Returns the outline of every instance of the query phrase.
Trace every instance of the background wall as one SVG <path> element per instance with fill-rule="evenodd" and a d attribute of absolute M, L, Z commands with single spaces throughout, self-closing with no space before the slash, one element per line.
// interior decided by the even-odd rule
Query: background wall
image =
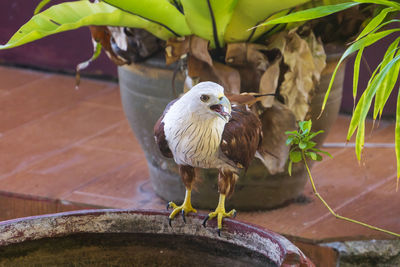
<path fill-rule="evenodd" d="M 26 45 L 8 50 L 0 50 L 0 64 L 16 64 L 26 66 L 30 66 L 41 69 L 45 69 L 74 73 L 77 64 L 90 58 L 93 53 L 93 48 L 90 36 L 90 32 L 88 28 L 82 28 L 77 30 L 53 35 Z M 0 43 L 5 44 L 16 31 L 31 17 L 36 6 L 40 0 L 15 0 L 13 1 L 0 1 Z M 90 67 L 86 70 L 81 72 L 85 74 L 92 74 L 112 76 L 116 77 L 117 73 L 115 65 L 110 62 L 103 52 L 99 59 L 92 63 Z M 61 0 L 54 0 L 50 3 L 61 3 Z"/>

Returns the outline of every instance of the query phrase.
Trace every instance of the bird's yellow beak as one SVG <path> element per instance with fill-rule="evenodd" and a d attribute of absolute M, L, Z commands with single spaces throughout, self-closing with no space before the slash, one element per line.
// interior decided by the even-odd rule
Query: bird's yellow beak
<path fill-rule="evenodd" d="M 219 100 L 217 103 L 210 106 L 210 109 L 217 113 L 217 115 L 227 122 L 228 122 L 231 117 L 231 104 L 227 97 L 225 95 L 221 94 L 218 96 L 218 100 Z"/>
<path fill-rule="evenodd" d="M 231 110 L 231 104 L 228 98 L 224 95 L 221 96 L 220 95 L 218 99 L 220 100 L 218 104 L 222 105 L 226 110 L 226 111 L 230 116 Z"/>

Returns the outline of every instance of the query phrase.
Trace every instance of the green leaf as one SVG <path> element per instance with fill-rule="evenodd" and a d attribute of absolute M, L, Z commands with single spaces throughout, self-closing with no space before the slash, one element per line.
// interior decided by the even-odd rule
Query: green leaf
<path fill-rule="evenodd" d="M 354 111 L 353 112 L 348 131 L 347 135 L 346 140 L 349 141 L 357 128 L 359 124 L 360 120 L 361 112 L 361 108 L 363 104 L 366 95 L 366 91 L 367 91 L 369 87 L 367 87 L 367 88 L 362 95 L 358 102 Z"/>
<path fill-rule="evenodd" d="M 299 133 L 296 131 L 285 131 L 286 136 L 287 135 L 292 135 L 290 134 L 296 135 Z"/>
<path fill-rule="evenodd" d="M 259 26 L 267 25 L 285 23 L 304 21 L 307 21 L 313 19 L 319 18 L 338 12 L 349 8 L 360 4 L 356 2 L 349 2 L 347 3 L 343 3 L 335 5 L 321 6 L 314 8 L 309 9 L 290 14 L 286 16 L 282 17 L 269 21 L 262 24 Z"/>
<path fill-rule="evenodd" d="M 361 154 L 363 149 L 365 137 L 365 121 L 360 121 L 357 132 L 356 139 L 356 143 L 355 145 L 356 155 L 359 162 L 361 159 Z"/>
<path fill-rule="evenodd" d="M 237 4 L 234 10 L 231 20 L 227 26 L 224 38 L 227 43 L 236 42 L 254 41 L 267 31 L 272 31 L 273 28 L 277 28 L 273 25 L 260 27 L 248 30 L 262 23 L 267 20 L 277 18 L 287 14 L 293 7 L 294 7 L 310 1 L 308 0 L 283 0 L 279 1 L 273 0 L 238 0 Z"/>
<path fill-rule="evenodd" d="M 297 136 L 295 136 L 292 142 L 293 145 L 298 145 L 300 141 L 300 138 Z"/>
<path fill-rule="evenodd" d="M 360 120 L 365 120 L 371 105 L 372 101 L 372 100 L 378 89 L 379 88 L 386 85 L 383 84 L 387 78 L 391 79 L 395 79 L 394 82 L 396 82 L 397 78 L 397 76 L 393 77 L 389 77 L 389 74 L 393 73 L 389 70 L 393 69 L 396 69 L 399 61 L 400 61 L 400 55 L 398 55 L 390 61 L 376 76 L 375 78 L 365 92 L 366 94 L 365 98 L 361 106 Z"/>
<path fill-rule="evenodd" d="M 144 28 L 158 37 L 165 40 L 175 35 L 173 33 L 157 24 L 137 16 L 124 12 L 109 5 L 103 2 L 95 3 L 91 3 L 87 1 L 79 1 L 75 2 L 68 2 L 53 6 L 46 10 L 34 16 L 15 33 L 6 45 L 0 45 L 0 49 L 6 49 L 22 45 L 42 38 L 50 35 L 65 31 L 76 29 L 83 26 L 94 25 L 123 26 L 129 27 Z"/>
<path fill-rule="evenodd" d="M 124 0 L 103 0 L 103 1 L 121 10 L 140 17 L 144 19 L 155 23 L 167 29 L 172 32 L 176 36 L 181 36 L 190 35 L 191 32 L 187 24 L 184 16 L 174 5 L 167 1 L 163 0 L 142 0 L 138 1 Z"/>
<path fill-rule="evenodd" d="M 324 132 L 324 130 L 319 130 L 321 131 L 310 133 L 311 134 L 307 137 L 308 139 L 309 140 L 320 134 Z"/>
<path fill-rule="evenodd" d="M 230 21 L 237 3 L 237 0 L 223 0 L 225 1 L 217 0 L 181 0 L 185 15 L 186 21 L 193 33 L 198 36 L 210 41 L 210 46 L 213 48 L 224 47 L 224 36 L 227 26 Z"/>
<path fill-rule="evenodd" d="M 288 172 L 291 177 L 292 174 L 292 165 L 293 163 L 290 159 L 289 161 L 288 168 Z"/>
<path fill-rule="evenodd" d="M 373 118 L 376 119 L 379 112 L 381 114 L 389 96 L 393 89 L 397 80 L 400 69 L 400 65 L 398 62 L 394 67 L 388 70 L 389 72 L 383 82 L 381 86 L 377 88 L 376 96 L 374 106 L 374 111 Z M 400 41 L 400 36 L 388 47 L 380 66 L 381 70 L 383 68 L 395 57 L 396 53 L 397 47 Z"/>
<path fill-rule="evenodd" d="M 290 160 L 294 162 L 295 163 L 300 162 L 302 159 L 302 155 L 300 151 L 291 151 L 289 155 Z"/>
<path fill-rule="evenodd" d="M 303 150 L 307 147 L 307 142 L 300 141 L 299 146 L 300 149 Z"/>
<path fill-rule="evenodd" d="M 379 26 L 385 18 L 389 12 L 391 12 L 395 10 L 395 9 L 391 7 L 383 9 L 377 16 L 376 16 L 371 20 L 359 35 L 356 40 L 358 40 L 362 38 Z"/>
<path fill-rule="evenodd" d="M 325 108 L 335 77 L 340 65 L 349 55 L 357 51 L 362 48 L 368 47 L 370 45 L 387 36 L 392 33 L 400 31 L 400 29 L 390 29 L 392 30 L 387 30 L 376 33 L 369 34 L 369 35 L 359 40 L 354 43 L 348 48 L 346 50 L 343 54 L 336 66 L 331 78 L 327 91 L 326 91 L 322 106 L 320 115 L 321 115 Z"/>
<path fill-rule="evenodd" d="M 395 1 L 381 0 L 352 0 L 361 3 L 366 3 L 382 5 L 392 7 L 398 10 L 400 10 L 400 4 L 396 3 Z"/>
<path fill-rule="evenodd" d="M 307 144 L 308 145 L 304 148 L 307 150 L 308 149 L 314 148 L 312 147 L 316 146 L 316 143 L 312 141 L 308 141 Z"/>
<path fill-rule="evenodd" d="M 313 152 L 306 152 L 305 155 L 306 155 L 313 160 L 317 160 L 317 153 Z"/>
<path fill-rule="evenodd" d="M 43 8 L 45 6 L 50 2 L 52 1 L 50 0 L 41 0 L 37 6 L 36 7 L 34 11 L 34 15 L 38 14 Z"/>
<path fill-rule="evenodd" d="M 389 74 L 389 70 L 400 60 L 400 55 L 392 59 L 374 78 L 372 82 L 370 82 L 367 88 L 362 95 L 353 113 L 348 131 L 347 138 L 349 141 L 354 132 L 361 123 L 361 121 L 365 121 L 367 115 L 371 105 L 373 97 L 376 93 L 378 87 L 382 85 L 382 83 L 387 75 Z"/>
<path fill-rule="evenodd" d="M 332 158 L 333 158 L 331 154 L 325 151 L 320 150 L 320 149 L 313 148 L 310 150 L 316 151 L 316 152 L 324 154 Z"/>
<path fill-rule="evenodd" d="M 299 126 L 301 130 L 303 133 L 307 133 L 310 132 L 312 125 L 312 124 L 311 120 L 307 120 L 309 121 L 303 121 L 299 122 Z"/>
<path fill-rule="evenodd" d="M 378 88 L 387 88 L 384 92 L 383 101 L 381 102 L 381 106 L 379 107 L 380 113 L 380 115 L 382 115 L 383 109 L 398 79 L 400 68 L 400 61 L 398 61 L 392 68 L 388 70 L 388 73 L 385 78 L 383 82 L 382 81 L 383 85 Z M 399 55 L 399 52 L 397 52 L 397 55 Z"/>
<path fill-rule="evenodd" d="M 359 76 L 360 64 L 364 49 L 365 48 L 361 48 L 357 54 L 354 65 L 353 78 L 353 110 L 355 107 L 355 103 L 357 95 L 357 91 Z"/>
<path fill-rule="evenodd" d="M 293 138 L 295 137 L 291 136 L 287 138 L 289 139 L 286 140 L 286 145 L 288 146 L 292 144 L 293 140 Z"/>

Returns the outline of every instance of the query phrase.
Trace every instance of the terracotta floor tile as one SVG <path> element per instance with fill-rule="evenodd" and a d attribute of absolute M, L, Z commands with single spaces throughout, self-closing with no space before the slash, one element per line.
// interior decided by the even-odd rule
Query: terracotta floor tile
<path fill-rule="evenodd" d="M 398 192 L 396 192 L 396 178 L 394 176 L 382 181 L 381 185 L 374 190 L 367 193 L 355 201 L 336 211 L 340 215 L 349 217 L 372 225 L 378 227 L 395 232 L 400 233 L 400 223 L 399 214 L 400 198 Z M 305 228 L 301 234 L 305 237 L 313 237 L 317 236 L 321 239 L 340 239 L 345 240 L 361 238 L 395 238 L 391 236 L 351 223 L 336 219 L 331 215 L 319 223 L 311 227 Z"/>
<path fill-rule="evenodd" d="M 5 192 L 1 191 L 0 194 L 0 221 L 29 216 L 33 216 L 38 215 L 77 210 L 89 209 L 93 209 L 96 207 L 83 204 L 76 204 L 66 201 L 55 200 L 37 197 L 33 197 Z"/>
<path fill-rule="evenodd" d="M 19 69 L 10 67 L 0 66 L 0 96 L 6 96 L 12 91 L 22 86 L 27 86 L 25 85 L 35 82 L 35 84 L 38 80 L 45 79 L 52 75 L 47 73 L 35 71 L 24 69 Z"/>
<path fill-rule="evenodd" d="M 330 131 L 325 141 L 325 142 L 332 143 L 346 143 L 346 139 L 351 119 L 351 116 L 347 115 L 340 115 L 332 126 Z M 372 133 L 375 134 L 382 130 L 391 124 L 391 122 L 382 120 L 379 124 L 379 128 L 378 125 L 377 123 L 374 127 L 376 127 Z M 369 119 L 366 122 L 366 139 L 368 139 L 372 137 L 370 135 L 373 124 L 373 121 Z M 350 142 L 354 142 L 355 140 L 355 133 L 351 138 Z"/>
<path fill-rule="evenodd" d="M 86 186 L 74 191 L 72 195 L 66 198 L 68 201 L 80 202 L 84 201 L 86 203 L 105 205 L 109 207 L 124 208 L 164 208 L 166 202 L 157 197 L 152 188 L 148 175 L 146 161 L 143 159 L 128 164 L 122 168 L 115 171 L 106 176 L 95 181 Z"/>
<path fill-rule="evenodd" d="M 131 129 L 127 120 L 123 120 L 118 126 L 111 130 L 97 136 L 80 145 L 81 146 L 90 147 L 106 151 L 111 150 L 115 152 L 119 151 L 125 153 L 134 153 L 139 154 L 145 156 L 138 142 Z"/>
<path fill-rule="evenodd" d="M 358 201 L 366 192 L 373 191 L 382 181 L 382 179 L 391 179 L 394 175 L 396 171 L 394 164 L 395 160 L 395 156 L 392 149 L 374 149 L 371 154 L 366 151 L 365 155 L 366 167 L 358 167 L 357 161 L 353 150 L 348 150 L 336 157 L 323 162 L 312 169 L 312 174 L 318 191 L 333 209 L 340 208 Z M 317 225 L 326 218 L 330 216 L 329 212 L 313 194 L 309 181 L 306 187 L 304 193 L 313 202 L 306 204 L 299 204 L 295 203 L 283 208 L 267 212 L 253 213 L 239 213 L 237 218 L 264 226 L 269 229 L 285 234 L 318 239 L 318 234 L 306 236 L 302 234 L 303 230 L 313 225 Z M 381 166 L 389 166 L 383 170 Z M 380 155 L 387 155 L 385 158 Z"/>
<path fill-rule="evenodd" d="M 120 94 L 119 88 L 117 84 L 116 84 L 112 87 L 110 91 L 106 92 L 105 93 L 91 98 L 85 101 L 87 102 L 104 106 L 112 108 L 122 109 L 121 99 Z"/>
<path fill-rule="evenodd" d="M 381 131 L 374 132 L 373 135 L 369 141 L 368 139 L 368 142 L 375 143 L 384 143 L 393 144 L 394 147 L 395 137 L 395 124 L 392 124 L 390 125 Z"/>
<path fill-rule="evenodd" d="M 0 138 L 0 179 L 8 175 L 15 173 L 24 169 L 35 162 L 51 157 L 64 151 L 67 147 L 80 142 L 82 143 L 92 138 L 116 127 L 125 119 L 121 111 L 107 109 L 82 103 L 72 108 L 53 115 L 45 119 L 39 120 L 14 130 L 9 134 L 5 135 Z"/>
<path fill-rule="evenodd" d="M 82 85 L 79 90 L 74 90 L 74 81 L 69 76 L 55 75 L 50 75 L 49 77 L 41 79 L 35 83 L 28 83 L 20 87 L 16 90 L 11 91 L 9 95 L 0 98 L 0 133 L 4 134 L 8 131 L 26 123 L 30 123 L 41 117 L 74 104 L 81 100 L 110 89 L 110 83 L 101 83 L 96 81 L 86 80 Z"/>
<path fill-rule="evenodd" d="M 34 165 L 24 171 L 0 180 L 0 186 L 1 190 L 17 193 L 33 195 L 51 198 L 63 198 L 69 195 L 74 191 L 93 181 L 102 177 L 109 178 L 109 174 L 114 170 L 126 164 L 137 160 L 137 156 L 133 155 L 123 155 L 119 153 L 106 152 L 93 149 L 79 148 L 72 148 L 66 151 Z"/>

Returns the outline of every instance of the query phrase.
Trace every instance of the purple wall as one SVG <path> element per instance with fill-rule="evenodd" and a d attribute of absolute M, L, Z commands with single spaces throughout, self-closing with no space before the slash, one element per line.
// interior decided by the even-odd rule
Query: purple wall
<path fill-rule="evenodd" d="M 82 29 L 62 33 L 42 39 L 26 45 L 8 50 L 0 50 L 0 63 L 14 64 L 18 64 L 60 71 L 74 72 L 77 64 L 91 57 L 93 49 L 88 28 L 80 28 Z M 34 9 L 39 1 L 25 0 L 15 0 L 13 1 L 0 1 L 0 43 L 5 44 L 9 39 L 32 15 Z M 102 53 L 98 60 L 92 63 L 91 67 L 81 72 L 88 74 L 111 75 L 116 77 L 116 66 Z M 64 1 L 55 0 L 51 3 L 59 3 Z"/>
<path fill-rule="evenodd" d="M 30 44 L 8 50 L 0 51 L 0 63 L 14 64 L 18 64 L 52 70 L 74 73 L 76 64 L 86 60 L 91 57 L 93 48 L 91 42 L 88 28 L 81 29 L 67 32 L 47 37 Z M 16 0 L 12 1 L 0 1 L 0 43 L 4 44 L 18 28 L 30 18 L 36 5 L 39 1 Z M 88 69 L 81 72 L 84 74 L 89 74 L 106 75 L 116 77 L 116 67 L 103 52 L 99 59 L 92 64 Z M 353 107 L 352 90 L 352 74 L 354 57 L 347 62 L 347 69 L 345 78 L 344 91 L 342 105 L 342 111 L 351 112 Z M 385 49 L 396 36 L 393 35 L 367 50 L 365 55 L 366 59 L 372 70 L 377 66 L 385 51 Z M 395 113 L 398 84 L 385 109 L 385 114 L 392 114 Z M 359 88 L 364 89 L 368 81 L 369 73 L 365 63 L 362 63 L 360 75 Z M 52 3 L 58 3 L 63 2 L 62 0 L 53 0 Z"/>

